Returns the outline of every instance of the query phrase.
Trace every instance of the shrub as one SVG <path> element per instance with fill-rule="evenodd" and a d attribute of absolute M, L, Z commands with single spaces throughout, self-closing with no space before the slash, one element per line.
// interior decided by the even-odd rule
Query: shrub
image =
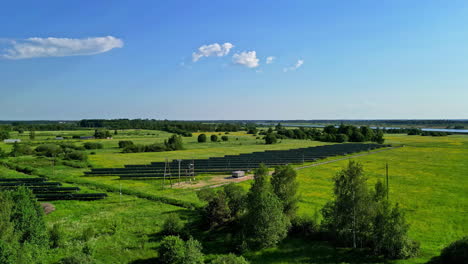
<path fill-rule="evenodd" d="M 94 142 L 87 142 L 84 144 L 84 148 L 89 150 L 92 149 L 101 149 L 103 148 L 103 144 L 102 143 Z"/>
<path fill-rule="evenodd" d="M 172 135 L 168 140 L 164 142 L 164 146 L 165 145 L 167 150 L 182 150 L 183 148 L 183 144 L 182 137 L 177 135 Z"/>
<path fill-rule="evenodd" d="M 38 155 L 40 155 L 48 157 L 55 157 L 61 153 L 63 152 L 63 150 L 61 146 L 54 144 L 42 144 L 44 145 L 39 145 L 35 150 Z"/>
<path fill-rule="evenodd" d="M 184 257 L 182 263 L 185 264 L 203 264 L 204 262 L 204 256 L 202 252 L 201 253 L 202 247 L 202 246 L 200 242 L 192 238 L 189 239 L 189 240 L 185 242 L 185 248 Z"/>
<path fill-rule="evenodd" d="M 119 141 L 118 144 L 119 148 L 126 148 L 126 147 L 134 145 L 133 141 L 125 140 L 123 141 Z"/>
<path fill-rule="evenodd" d="M 167 218 L 165 220 L 163 224 L 163 234 L 168 235 L 180 235 L 184 227 L 184 225 L 181 220 L 177 214 L 169 214 Z"/>
<path fill-rule="evenodd" d="M 207 137 L 206 134 L 200 134 L 198 137 L 198 142 L 201 143 L 205 143 L 207 141 Z"/>
<path fill-rule="evenodd" d="M 22 144 L 14 143 L 13 148 L 10 154 L 10 156 L 16 157 L 24 155 L 32 155 L 34 152 L 32 148 L 28 145 Z"/>
<path fill-rule="evenodd" d="M 231 253 L 231 254 L 220 256 L 217 257 L 211 261 L 211 264 L 249 264 L 249 263 L 244 257 L 240 256 L 236 256 L 236 255 Z"/>
<path fill-rule="evenodd" d="M 277 143 L 277 139 L 275 135 L 272 133 L 268 134 L 265 137 L 265 144 L 273 144 Z"/>
<path fill-rule="evenodd" d="M 63 240 L 64 242 L 63 236 L 63 232 L 61 226 L 58 224 L 54 224 L 52 228 L 49 233 L 50 243 L 52 248 L 58 248 L 63 246 Z"/>
<path fill-rule="evenodd" d="M 147 152 L 160 152 L 168 150 L 165 148 L 167 147 L 162 144 L 158 143 L 154 143 L 146 146 L 145 147 L 144 151 Z"/>
<path fill-rule="evenodd" d="M 227 136 L 222 136 L 221 139 L 223 141 L 228 141 L 229 139 L 229 137 Z"/>
<path fill-rule="evenodd" d="M 65 159 L 71 160 L 86 161 L 87 161 L 87 156 L 85 152 L 79 151 L 74 151 L 70 152 L 65 155 Z"/>
<path fill-rule="evenodd" d="M 107 130 L 95 130 L 94 137 L 98 139 L 103 139 L 112 137 L 111 133 Z"/>
<path fill-rule="evenodd" d="M 167 264 L 182 263 L 185 253 L 185 244 L 183 240 L 178 236 L 166 236 L 162 241 L 160 246 L 159 249 L 159 259 L 161 263 Z"/>
<path fill-rule="evenodd" d="M 465 236 L 465 237 L 452 243 L 448 246 L 443 249 L 442 248 L 441 254 L 434 263 L 442 263 L 461 264 L 465 264 L 468 259 L 468 236 Z"/>
<path fill-rule="evenodd" d="M 210 138 L 211 142 L 217 142 L 218 140 L 218 139 L 217 135 L 211 135 Z"/>

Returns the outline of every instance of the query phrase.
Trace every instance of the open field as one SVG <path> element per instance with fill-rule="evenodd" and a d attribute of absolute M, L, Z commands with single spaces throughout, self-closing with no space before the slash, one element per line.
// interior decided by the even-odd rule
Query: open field
<path fill-rule="evenodd" d="M 160 180 L 117 180 L 118 177 L 83 177 L 84 170 L 59 164 L 52 170 L 51 159 L 26 156 L 17 158 L 7 158 L 8 162 L 35 167 L 40 174 L 50 175 L 50 179 L 78 186 L 85 192 L 108 191 L 109 197 L 100 201 L 85 202 L 77 201 L 61 201 L 53 202 L 57 210 L 46 217 L 49 226 L 60 222 L 64 227 L 70 247 L 56 250 L 54 262 L 84 244 L 79 238 L 86 228 L 93 226 L 96 234 L 90 241 L 95 257 L 102 263 L 129 263 L 140 260 L 154 261 L 161 224 L 169 212 L 179 213 L 184 221 L 197 219 L 197 214 L 192 210 L 164 202 L 165 198 L 191 204 L 195 206 L 202 205 L 195 193 L 200 183 L 212 181 L 213 176 L 197 176 L 197 182 L 187 188 L 162 188 Z M 410 235 L 413 239 L 420 241 L 422 250 L 420 257 L 408 260 L 395 261 L 398 263 L 424 263 L 431 257 L 437 255 L 442 247 L 468 233 L 468 178 L 468 136 L 429 137 L 398 135 L 386 135 L 387 143 L 406 146 L 353 159 L 363 163 L 370 185 L 383 178 L 385 171 L 385 163 L 389 163 L 390 185 L 390 199 L 399 203 L 406 213 L 411 226 Z M 204 158 L 272 149 L 287 149 L 326 144 L 322 142 L 299 140 L 283 140 L 281 144 L 265 145 L 251 135 L 239 132 L 229 134 L 230 140 L 226 142 L 200 144 L 196 142 L 197 134 L 190 138 L 184 138 L 185 150 L 168 152 L 122 154 L 117 146 L 119 140 L 129 140 L 143 144 L 162 142 L 169 137 L 169 133 L 157 131 L 134 130 L 122 131 L 111 140 L 92 140 L 104 143 L 104 149 L 86 151 L 97 153 L 89 156 L 90 162 L 94 167 L 121 167 L 126 164 L 144 164 L 154 161 L 162 161 L 166 158 Z M 345 249 L 336 250 L 325 243 L 306 241 L 296 238 L 288 238 L 277 247 L 257 252 L 251 252 L 246 255 L 252 263 L 333 263 L 340 262 L 363 263 L 376 263 L 380 260 L 355 258 Z M 311 215 L 322 207 L 331 197 L 333 183 L 331 179 L 336 172 L 346 165 L 346 160 L 298 170 L 301 197 L 299 213 L 303 215 Z M 37 132 L 34 144 L 41 142 L 54 142 L 55 135 L 90 135 L 93 131 Z M 207 254 L 223 253 L 212 239 L 202 240 Z M 0 174 L 12 177 L 28 176 L 0 166 Z M 238 183 L 248 189 L 251 180 Z M 7 150 L 12 146 L 0 143 L 0 148 Z M 19 138 L 29 141 L 26 133 Z M 196 234 L 197 237 L 206 237 L 206 234 Z M 121 187 L 123 195 L 118 194 Z"/>

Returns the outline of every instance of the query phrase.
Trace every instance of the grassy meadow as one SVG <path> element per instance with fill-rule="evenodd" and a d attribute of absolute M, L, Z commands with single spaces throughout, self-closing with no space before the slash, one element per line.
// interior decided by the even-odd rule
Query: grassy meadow
<path fill-rule="evenodd" d="M 49 226 L 58 223 L 62 225 L 67 235 L 67 247 L 56 249 L 52 262 L 69 255 L 84 245 L 83 232 L 92 226 L 94 234 L 89 240 L 95 258 L 101 263 L 154 263 L 158 241 L 158 233 L 165 218 L 170 212 L 179 214 L 184 221 L 194 220 L 198 215 L 192 210 L 162 202 L 156 198 L 168 198 L 202 205 L 193 189 L 163 189 L 159 180 L 119 180 L 115 177 L 83 177 L 86 168 L 74 168 L 58 163 L 53 170 L 50 158 L 27 156 L 15 158 L 6 158 L 7 162 L 31 166 L 40 174 L 47 175 L 53 180 L 80 187 L 83 192 L 108 192 L 109 197 L 103 200 L 87 202 L 83 201 L 52 201 L 57 210 L 45 217 Z M 354 158 L 364 165 L 370 188 L 379 179 L 383 180 L 385 173 L 385 164 L 389 163 L 390 187 L 390 200 L 398 202 L 405 211 L 410 225 L 410 237 L 421 243 L 421 253 L 419 257 L 407 260 L 394 261 L 394 263 L 424 263 L 439 253 L 441 248 L 468 233 L 468 135 L 454 135 L 446 137 L 431 137 L 396 135 L 385 135 L 386 143 L 405 146 L 399 148 Z M 286 140 L 274 145 L 266 145 L 254 136 L 239 132 L 228 133 L 229 142 L 197 143 L 197 133 L 190 138 L 184 138 L 184 150 L 168 152 L 123 154 L 117 145 L 119 140 L 131 140 L 138 144 L 161 143 L 171 135 L 167 132 L 144 130 L 119 130 L 112 140 L 89 140 L 103 143 L 104 149 L 88 150 L 90 164 L 95 168 L 112 167 L 121 167 L 126 164 L 143 164 L 170 159 L 204 158 L 272 149 L 286 149 L 322 145 L 327 143 L 302 140 Z M 379 263 L 383 261 L 370 257 L 355 256 L 347 249 L 336 249 L 323 242 L 306 241 L 296 238 L 288 238 L 274 248 L 249 253 L 245 256 L 253 263 Z M 333 184 L 332 179 L 334 174 L 346 165 L 346 160 L 298 170 L 301 197 L 299 211 L 300 215 L 312 215 L 331 199 Z M 31 143 L 35 145 L 46 142 L 51 143 L 57 142 L 54 136 L 93 135 L 93 130 L 76 131 L 36 132 L 36 139 Z M 219 253 L 218 241 L 207 234 L 196 234 L 203 239 L 206 254 Z M 32 177 L 0 166 L 0 175 L 10 177 Z M 21 138 L 25 143 L 29 141 L 28 131 L 22 134 L 13 133 L 12 138 Z M 0 142 L 0 148 L 9 151 L 11 146 Z M 78 145 L 89 141 L 67 140 Z M 250 181 L 240 183 L 247 189 L 250 185 Z M 198 176 L 198 181 L 203 181 L 206 176 Z M 122 187 L 123 196 L 117 193 Z"/>

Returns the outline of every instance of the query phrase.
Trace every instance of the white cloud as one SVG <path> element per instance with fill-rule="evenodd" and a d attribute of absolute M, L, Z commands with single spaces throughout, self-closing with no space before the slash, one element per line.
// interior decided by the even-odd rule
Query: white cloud
<path fill-rule="evenodd" d="M 270 64 L 273 63 L 273 62 L 276 58 L 274 56 L 270 56 L 266 58 L 266 64 Z"/>
<path fill-rule="evenodd" d="M 93 37 L 80 39 L 64 38 L 56 38 L 52 37 L 46 38 L 39 38 L 35 37 L 17 41 L 11 41 L 11 47 L 7 48 L 3 53 L 0 53 L 0 57 L 11 59 L 24 59 L 42 57 L 62 57 L 67 56 L 90 55 L 102 53 L 109 51 L 115 48 L 119 48 L 123 47 L 123 42 L 121 39 L 110 36 L 104 37 Z"/>
<path fill-rule="evenodd" d="M 291 71 L 293 71 L 297 69 L 303 65 L 304 64 L 304 60 L 300 59 L 299 59 L 294 66 L 288 67 L 283 69 L 284 72 Z"/>
<path fill-rule="evenodd" d="M 221 45 L 217 43 L 212 44 L 208 45 L 204 45 L 198 48 L 198 52 L 194 52 L 192 55 L 192 62 L 196 62 L 203 57 L 216 56 L 220 57 L 223 56 L 227 55 L 234 46 L 233 44 L 227 42 Z"/>
<path fill-rule="evenodd" d="M 259 66 L 259 60 L 256 56 L 256 51 L 251 51 L 249 52 L 243 52 L 234 54 L 232 58 L 234 63 L 237 64 L 245 66 L 249 68 L 254 68 Z"/>

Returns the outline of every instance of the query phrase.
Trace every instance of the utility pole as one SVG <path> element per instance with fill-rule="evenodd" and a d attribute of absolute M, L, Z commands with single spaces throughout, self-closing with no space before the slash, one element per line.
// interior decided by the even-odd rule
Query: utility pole
<path fill-rule="evenodd" d="M 178 160 L 178 173 L 179 183 L 180 185 L 181 177 L 181 161 L 183 160 L 179 159 Z"/>

